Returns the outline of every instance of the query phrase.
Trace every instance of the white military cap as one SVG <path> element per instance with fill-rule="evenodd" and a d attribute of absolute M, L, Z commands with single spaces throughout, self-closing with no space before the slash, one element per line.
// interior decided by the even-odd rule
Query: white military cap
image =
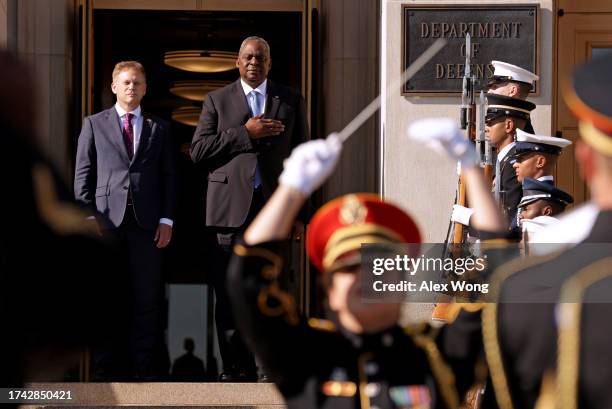
<path fill-rule="evenodd" d="M 520 154 L 530 152 L 537 152 L 555 154 L 560 154 L 562 149 L 572 143 L 571 141 L 563 138 L 530 134 L 519 129 L 517 129 L 516 138 L 516 143 L 515 148 L 517 153 Z"/>
<path fill-rule="evenodd" d="M 539 80 L 539 77 L 533 73 L 515 65 L 500 61 L 494 61 L 491 62 L 494 68 L 494 72 L 493 76 L 489 82 L 489 86 L 495 83 L 512 81 L 513 82 L 518 82 L 525 83 L 531 86 L 535 80 Z"/>

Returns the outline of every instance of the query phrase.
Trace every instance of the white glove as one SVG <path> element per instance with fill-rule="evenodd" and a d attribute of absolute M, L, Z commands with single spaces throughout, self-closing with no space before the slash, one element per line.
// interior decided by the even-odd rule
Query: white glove
<path fill-rule="evenodd" d="M 279 183 L 283 185 L 297 189 L 307 197 L 315 190 L 323 184 L 333 171 L 340 156 L 342 148 L 342 143 L 337 134 L 332 132 L 325 140 L 319 139 L 306 142 L 296 147 L 284 164 L 284 169 L 279 178 Z"/>
<path fill-rule="evenodd" d="M 459 205 L 453 205 L 453 210 L 451 216 L 451 221 L 462 224 L 462 225 L 469 226 L 469 221 L 475 210 Z"/>
<path fill-rule="evenodd" d="M 452 118 L 427 118 L 415 122 L 410 125 L 407 130 L 408 136 L 414 140 L 429 147 L 439 153 L 443 153 L 460 162 L 462 166 L 466 168 L 478 165 L 479 159 L 474 146 L 464 135 Z"/>

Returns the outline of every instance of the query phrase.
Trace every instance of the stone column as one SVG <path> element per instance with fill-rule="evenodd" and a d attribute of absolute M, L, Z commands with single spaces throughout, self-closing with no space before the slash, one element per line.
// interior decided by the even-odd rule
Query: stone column
<path fill-rule="evenodd" d="M 16 44 L 15 50 L 21 58 L 30 63 L 35 71 L 38 90 L 38 94 L 30 97 L 35 101 L 37 113 L 36 122 L 40 143 L 68 179 L 71 172 L 72 152 L 68 152 L 68 142 L 71 137 L 70 118 L 73 88 L 72 84 L 73 64 L 73 33 L 75 5 L 73 0 L 21 0 L 17 2 L 15 22 Z"/>
<path fill-rule="evenodd" d="M 373 99 L 379 94 L 379 2 L 370 0 L 321 0 L 322 82 L 322 110 L 323 114 L 322 137 L 333 131 L 339 131 Z M 349 192 L 378 192 L 378 115 L 375 115 L 358 131 L 345 144 L 341 161 L 336 171 L 324 188 L 324 201 Z"/>
<path fill-rule="evenodd" d="M 8 26 L 8 5 L 7 0 L 0 0 L 0 49 L 7 48 Z"/>

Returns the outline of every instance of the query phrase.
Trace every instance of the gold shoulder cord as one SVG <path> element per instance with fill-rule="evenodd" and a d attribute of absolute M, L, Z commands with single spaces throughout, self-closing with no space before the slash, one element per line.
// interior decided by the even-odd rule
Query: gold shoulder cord
<path fill-rule="evenodd" d="M 258 257 L 269 261 L 270 265 L 266 266 L 262 271 L 262 275 L 265 279 L 272 280 L 278 278 L 282 269 L 283 262 L 281 257 L 272 251 L 262 248 L 248 248 L 240 244 L 236 244 L 233 249 L 234 253 L 241 257 Z"/>
<path fill-rule="evenodd" d="M 504 280 L 517 273 L 523 270 L 551 260 L 559 256 L 563 252 L 557 252 L 539 257 L 531 257 L 527 259 L 515 259 L 501 265 L 494 273 L 491 282 L 491 301 L 496 301 L 485 304 L 482 313 L 482 333 L 485 352 L 497 401 L 500 409 L 513 409 L 513 405 L 507 379 L 504 368 L 500 345 L 499 346 L 497 319 L 497 303 L 501 286 Z"/>
<path fill-rule="evenodd" d="M 434 340 L 438 331 L 436 329 L 433 334 L 425 334 L 424 331 L 425 326 L 409 327 L 405 328 L 405 332 L 412 337 L 416 345 L 425 351 L 435 379 L 446 405 L 450 409 L 455 409 L 459 407 L 459 396 L 456 388 L 455 377 L 453 371 L 444 360 Z"/>
<path fill-rule="evenodd" d="M 610 266 L 612 262 L 612 257 L 607 257 L 589 265 L 565 281 L 561 290 L 560 303 L 558 304 L 559 318 L 558 351 L 557 362 L 557 393 L 559 397 L 559 409 L 576 409 L 578 405 L 578 390 L 580 347 L 580 328 L 581 322 L 582 300 L 588 287 L 604 279 L 612 277 Z M 579 302 L 563 302 L 574 300 Z"/>
<path fill-rule="evenodd" d="M 258 307 L 262 313 L 267 316 L 274 317 L 285 315 L 285 320 L 291 325 L 298 325 L 299 319 L 293 297 L 281 289 L 278 283 L 277 279 L 282 269 L 283 261 L 281 257 L 275 253 L 269 250 L 261 248 L 248 248 L 240 244 L 236 244 L 233 250 L 235 254 L 241 257 L 258 257 L 267 260 L 270 264 L 265 266 L 262 270 L 261 273 L 264 278 L 272 282 L 261 290 L 258 295 L 257 300 Z M 278 303 L 278 307 L 270 307 L 269 300 L 274 300 Z"/>

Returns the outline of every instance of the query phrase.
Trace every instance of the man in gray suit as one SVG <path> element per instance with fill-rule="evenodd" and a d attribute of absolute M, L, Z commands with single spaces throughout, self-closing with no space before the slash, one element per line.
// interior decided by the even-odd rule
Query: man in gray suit
<path fill-rule="evenodd" d="M 140 103 L 146 92 L 146 74 L 141 64 L 135 61 L 126 61 L 117 63 L 113 72 L 112 92 L 116 95 L 117 101 L 114 107 L 85 118 L 78 143 L 74 189 L 77 201 L 90 209 L 97 219 L 101 232 L 116 237 L 120 247 L 127 257 L 123 266 L 116 266 L 130 271 L 127 292 L 131 310 L 130 335 L 131 375 L 141 380 L 150 380 L 156 377 L 154 366 L 154 350 L 159 339 L 162 278 L 161 274 L 162 250 L 168 245 L 172 237 L 172 225 L 175 214 L 177 193 L 176 165 L 168 123 L 141 110 Z M 97 357 L 102 368 L 110 358 L 106 356 Z"/>
<path fill-rule="evenodd" d="M 261 37 L 248 37 L 242 43 L 236 63 L 241 77 L 231 84 L 208 94 L 204 100 L 198 126 L 193 136 L 190 152 L 193 162 L 204 166 L 207 172 L 208 187 L 206 205 L 206 225 L 216 233 L 219 247 L 217 253 L 219 262 L 214 273 L 213 280 L 217 302 L 215 310 L 220 349 L 223 361 L 224 372 L 221 377 L 221 381 L 250 380 L 254 378 L 254 365 L 235 331 L 225 284 L 226 272 L 234 236 L 244 230 L 276 188 L 278 178 L 283 168 L 283 160 L 288 157 L 293 148 L 307 139 L 308 131 L 305 118 L 304 101 L 300 94 L 287 87 L 268 80 L 267 75 L 271 67 L 270 49 L 268 43 Z"/>

